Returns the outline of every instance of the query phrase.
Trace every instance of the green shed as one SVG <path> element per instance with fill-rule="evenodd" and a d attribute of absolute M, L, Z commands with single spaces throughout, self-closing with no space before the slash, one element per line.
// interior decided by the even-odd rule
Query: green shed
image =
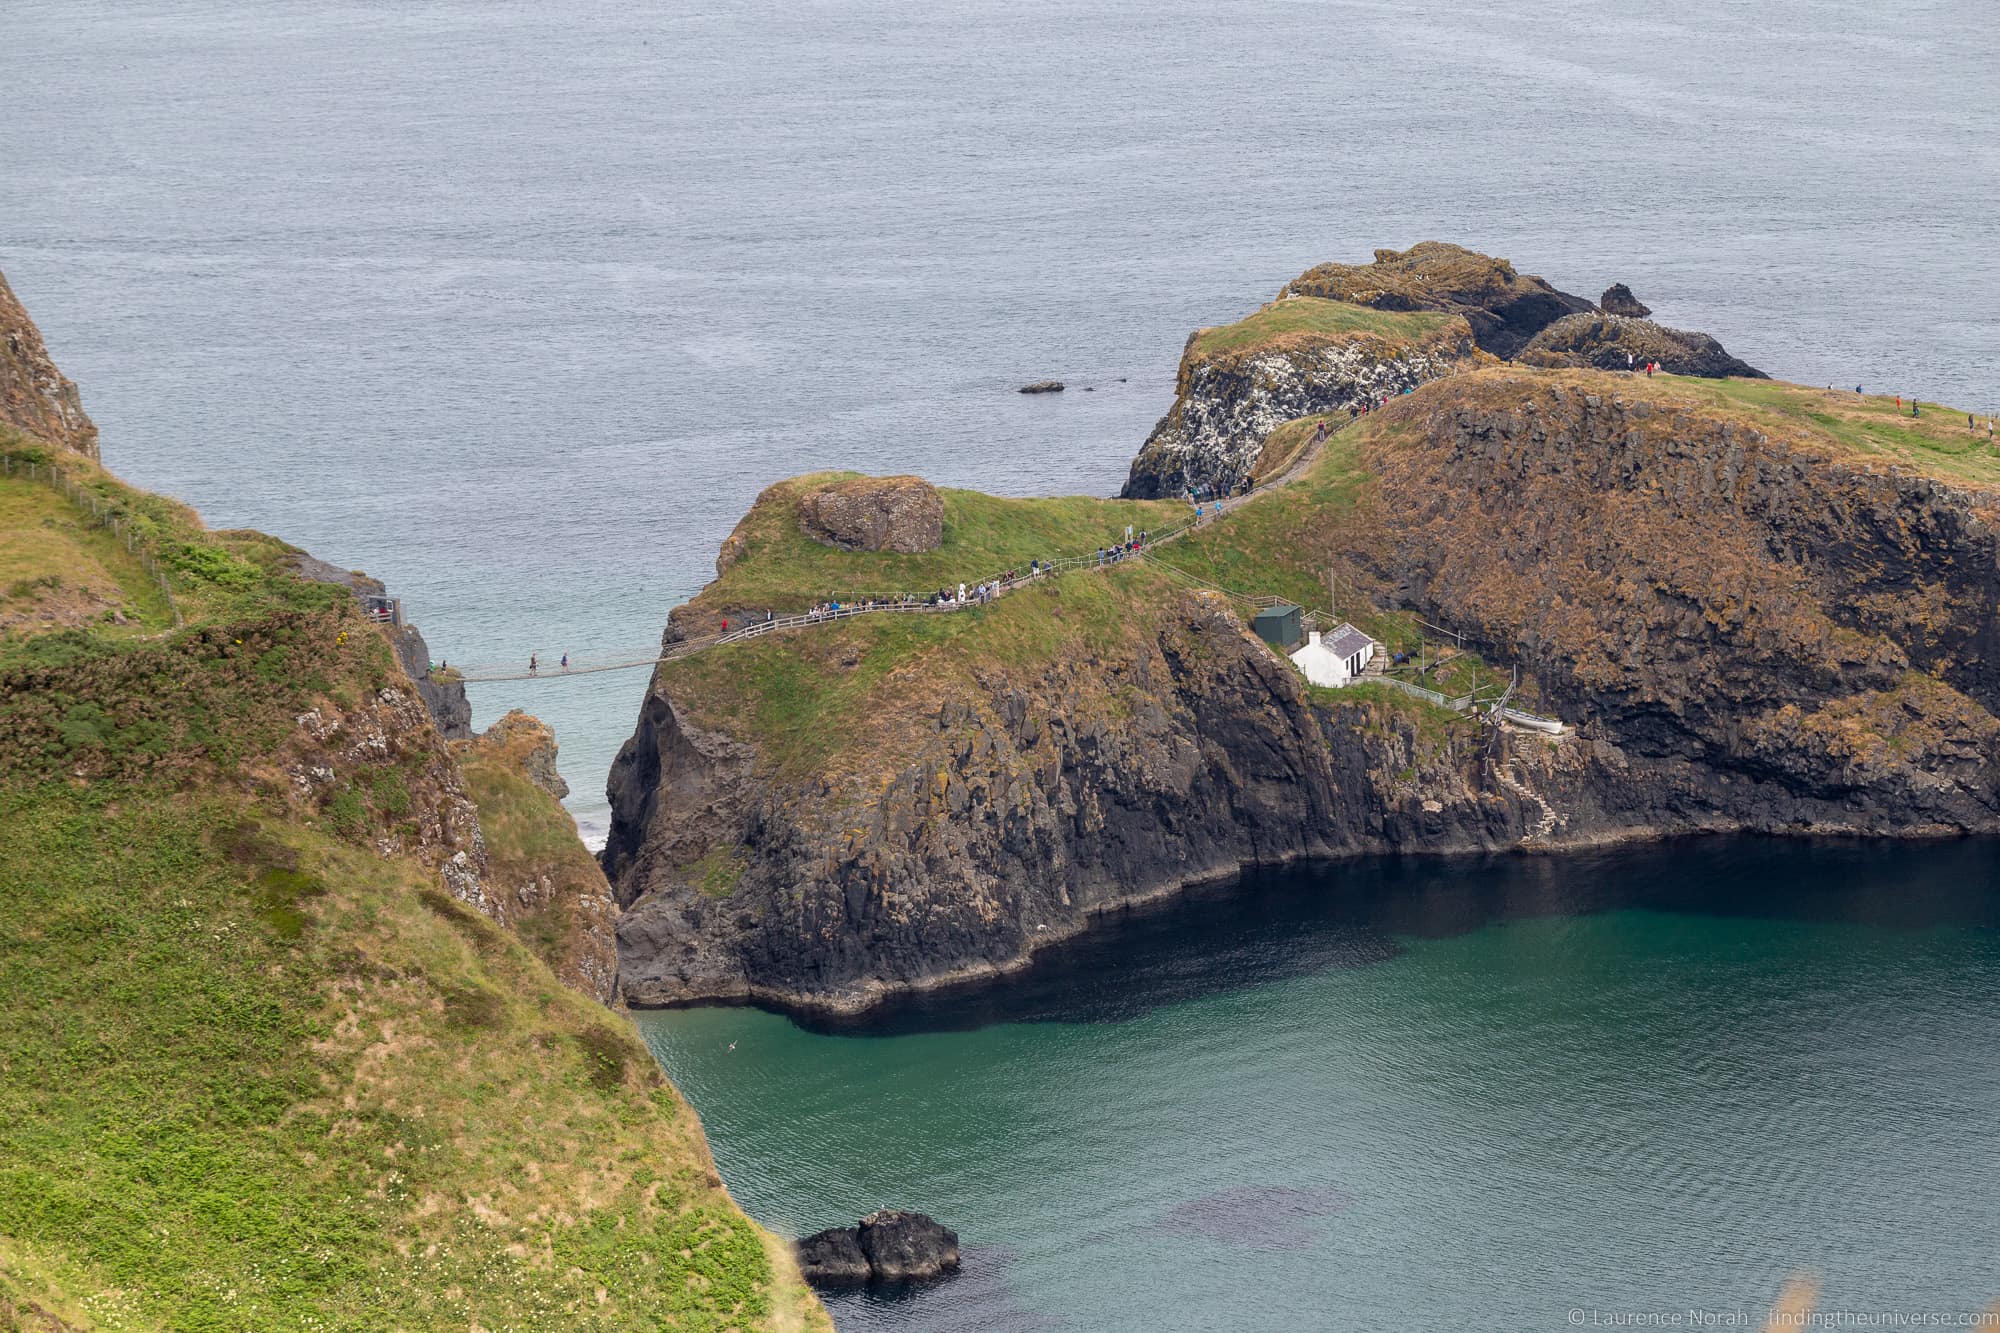
<path fill-rule="evenodd" d="M 1253 628 L 1260 637 L 1281 651 L 1289 652 L 1302 641 L 1300 608 L 1291 604 L 1279 603 L 1258 612 L 1254 619 Z"/>

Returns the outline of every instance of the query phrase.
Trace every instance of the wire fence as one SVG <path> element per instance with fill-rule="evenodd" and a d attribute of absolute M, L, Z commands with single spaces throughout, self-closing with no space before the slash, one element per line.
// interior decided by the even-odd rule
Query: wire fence
<path fill-rule="evenodd" d="M 8 454 L 0 455 L 0 474 L 10 478 L 18 476 L 51 485 L 97 525 L 111 532 L 145 571 L 161 593 L 175 629 L 184 627 L 185 619 L 178 605 L 165 569 L 147 549 L 131 523 L 100 496 L 79 485 L 56 466 Z"/>

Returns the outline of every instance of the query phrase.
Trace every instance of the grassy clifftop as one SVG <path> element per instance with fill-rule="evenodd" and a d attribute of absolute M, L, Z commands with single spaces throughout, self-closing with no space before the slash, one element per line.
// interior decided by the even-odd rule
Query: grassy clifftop
<path fill-rule="evenodd" d="M 1316 341 L 1362 336 L 1403 343 L 1421 343 L 1455 328 L 1468 336 L 1471 331 L 1460 316 L 1440 312 L 1378 310 L 1342 301 L 1296 296 L 1266 305 L 1246 318 L 1232 324 L 1204 329 L 1195 335 L 1188 350 L 1190 360 L 1213 361 L 1285 347 L 1309 340 Z"/>
<path fill-rule="evenodd" d="M 469 784 L 380 637 L 342 590 L 288 574 L 292 547 L 254 533 L 209 533 L 186 508 L 122 485 L 88 460 L 11 436 L 0 448 L 60 471 L 97 503 L 82 508 L 44 479 L 0 480 L 0 564 L 10 616 L 0 634 L 0 1327 L 145 1330 L 827 1328 L 784 1248 L 740 1213 L 714 1173 L 698 1123 L 620 1016 L 562 984 L 544 957 L 560 962 L 570 917 L 523 915 L 523 935 L 500 924 L 499 879 L 515 873 L 547 886 L 581 868 L 550 842 L 562 816 L 553 799 L 480 756 Z M 97 526 L 100 512 L 120 518 L 121 536 Z"/>

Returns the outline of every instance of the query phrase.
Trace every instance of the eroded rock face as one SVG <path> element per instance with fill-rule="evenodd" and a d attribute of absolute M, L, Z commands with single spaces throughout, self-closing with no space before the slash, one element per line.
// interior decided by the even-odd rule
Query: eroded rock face
<path fill-rule="evenodd" d="M 1520 351 L 1516 359 L 1524 364 L 1553 368 L 1559 367 L 1622 370 L 1656 361 L 1667 373 L 1714 378 L 1732 377 L 1767 378 L 1761 371 L 1733 357 L 1710 335 L 1669 328 L 1650 321 L 1607 314 L 1581 314 L 1563 318 L 1542 331 Z"/>
<path fill-rule="evenodd" d="M 94 458 L 98 457 L 98 430 L 82 408 L 78 387 L 61 373 L 48 353 L 39 330 L 0 273 L 0 421 L 47 442 Z"/>
<path fill-rule="evenodd" d="M 1601 777 L 1598 800 L 1634 827 L 1723 827 L 1900 835 L 1993 829 L 2000 800 L 2000 497 L 1840 456 L 1814 440 L 1770 435 L 1669 396 L 1649 400 L 1644 380 L 1587 380 L 1587 387 L 1488 373 L 1429 416 L 1424 447 L 1378 450 L 1379 503 L 1366 530 L 1353 533 L 1352 558 L 1377 570 L 1405 602 L 1466 631 L 1496 660 L 1521 661 L 1560 715 L 1617 745 L 1622 767 Z"/>
<path fill-rule="evenodd" d="M 599 864 L 576 838 L 572 819 L 558 802 L 568 790 L 556 770 L 557 746 L 552 728 L 533 716 L 514 709 L 472 740 L 454 745 L 475 803 L 497 802 L 480 813 L 489 840 L 487 878 L 490 899 L 563 983 L 608 1004 L 615 1000 L 617 967 L 615 933 L 618 910 Z"/>
<path fill-rule="evenodd" d="M 1615 283 L 1604 292 L 1599 301 L 1599 307 L 1605 314 L 1624 317 L 1644 319 L 1652 314 L 1651 309 L 1639 301 L 1625 283 Z"/>
<path fill-rule="evenodd" d="M 1379 248 L 1372 263 L 1365 265 L 1330 263 L 1316 266 L 1287 285 L 1280 294 L 1316 296 L 1387 310 L 1444 310 L 1466 317 L 1481 350 L 1509 359 L 1541 329 L 1565 316 L 1595 309 L 1588 300 L 1560 291 L 1537 276 L 1518 274 L 1509 262 L 1446 243 L 1430 241 L 1401 252 Z"/>
<path fill-rule="evenodd" d="M 860 478 L 820 486 L 799 498 L 799 525 L 808 535 L 825 544 L 858 551 L 884 551 L 911 554 L 937 550 L 942 542 L 943 500 L 935 488 L 918 477 Z"/>
<path fill-rule="evenodd" d="M 433 675 L 429 669 L 434 659 L 425 640 L 414 625 L 385 627 L 399 662 L 446 740 L 460 740 L 471 736 L 471 708 L 463 683 L 451 675 Z"/>
<path fill-rule="evenodd" d="M 480 738 L 483 744 L 507 750 L 518 767 L 529 780 L 557 800 L 568 797 L 570 790 L 557 767 L 558 749 L 553 729 L 539 719 L 515 708 L 490 725 Z"/>
<path fill-rule="evenodd" d="M 1196 486 L 1226 494 L 1252 473 L 1269 433 L 1286 421 L 1318 413 L 1343 412 L 1395 396 L 1468 365 L 1475 354 L 1469 326 L 1460 325 L 1423 341 L 1395 342 L 1373 336 L 1332 336 L 1289 340 L 1284 346 L 1245 355 L 1203 357 L 1198 350 L 1199 333 L 1190 337 L 1177 378 L 1177 401 L 1156 426 L 1137 457 L 1121 494 L 1126 498 L 1152 499 L 1177 496 Z"/>
<path fill-rule="evenodd" d="M 897 1210 L 884 1210 L 869 1214 L 855 1227 L 824 1230 L 798 1243 L 797 1252 L 803 1277 L 821 1286 L 848 1286 L 868 1282 L 899 1283 L 934 1279 L 956 1271 L 960 1263 L 957 1234 L 924 1214 Z"/>

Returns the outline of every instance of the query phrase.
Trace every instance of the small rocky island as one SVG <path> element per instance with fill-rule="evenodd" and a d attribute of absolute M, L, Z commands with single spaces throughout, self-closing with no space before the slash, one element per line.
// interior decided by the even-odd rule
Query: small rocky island
<path fill-rule="evenodd" d="M 960 1261 L 957 1234 L 923 1213 L 883 1209 L 865 1216 L 856 1226 L 823 1230 L 797 1243 L 797 1253 L 802 1275 L 814 1285 L 833 1287 L 931 1280 L 957 1271 Z"/>

